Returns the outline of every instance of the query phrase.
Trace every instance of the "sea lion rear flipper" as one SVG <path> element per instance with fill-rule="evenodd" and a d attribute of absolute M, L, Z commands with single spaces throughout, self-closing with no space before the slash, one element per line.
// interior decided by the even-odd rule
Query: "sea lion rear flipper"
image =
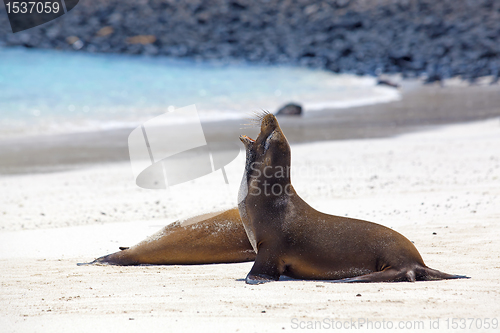
<path fill-rule="evenodd" d="M 415 273 L 412 269 L 411 271 L 405 270 L 397 270 L 393 268 L 388 268 L 384 270 L 355 277 L 331 281 L 333 283 L 344 283 L 367 282 L 395 282 L 406 281 L 415 282 Z"/>
<path fill-rule="evenodd" d="M 470 277 L 463 275 L 457 275 L 445 273 L 428 267 L 420 267 L 416 269 L 417 276 L 417 280 L 426 281 L 440 280 L 447 279 L 469 279 Z"/>
<path fill-rule="evenodd" d="M 437 270 L 426 267 L 418 267 L 414 269 L 402 269 L 398 270 L 389 267 L 385 270 L 355 277 L 332 281 L 330 282 L 339 283 L 368 282 L 398 282 L 407 281 L 411 282 L 420 281 L 425 281 L 449 279 L 453 279 L 470 278 L 463 275 L 453 275 L 441 272 Z"/>
<path fill-rule="evenodd" d="M 123 249 L 122 251 L 113 253 L 105 256 L 100 257 L 91 262 L 87 263 L 78 263 L 77 266 L 88 265 L 118 265 L 123 266 L 134 265 L 138 265 L 139 263 L 129 249 Z"/>
<path fill-rule="evenodd" d="M 269 251 L 262 248 L 258 248 L 258 253 L 253 266 L 251 270 L 248 274 L 245 280 L 247 284 L 260 284 L 273 281 L 277 281 L 284 270 L 279 267 L 280 259 L 272 255 L 277 251 Z"/>

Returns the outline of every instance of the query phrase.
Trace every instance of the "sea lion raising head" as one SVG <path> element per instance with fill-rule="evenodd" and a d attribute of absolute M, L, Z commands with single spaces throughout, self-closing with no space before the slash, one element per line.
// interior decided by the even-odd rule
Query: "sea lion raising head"
<path fill-rule="evenodd" d="M 246 163 L 238 200 L 238 207 L 242 221 L 251 244 L 257 254 L 254 265 L 246 278 L 246 283 L 255 284 L 278 280 L 281 275 L 302 279 L 327 279 L 339 282 L 385 282 L 466 278 L 464 276 L 447 274 L 427 267 L 413 244 L 405 237 L 393 230 L 375 223 L 321 213 L 310 206 L 298 196 L 291 184 L 290 172 L 291 162 L 291 150 L 287 140 L 274 115 L 265 112 L 259 119 L 261 131 L 255 140 L 245 136 L 239 137 L 246 149 Z"/>

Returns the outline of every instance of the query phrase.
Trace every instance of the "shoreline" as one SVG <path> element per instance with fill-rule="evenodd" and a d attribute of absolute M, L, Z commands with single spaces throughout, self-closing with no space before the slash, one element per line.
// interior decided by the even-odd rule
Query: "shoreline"
<path fill-rule="evenodd" d="M 401 93 L 403 98 L 399 101 L 348 108 L 306 112 L 302 117 L 280 117 L 280 123 L 286 132 L 290 143 L 304 143 L 322 141 L 390 137 L 396 135 L 422 130 L 436 126 L 481 120 L 500 116 L 500 85 L 482 86 L 452 86 L 422 85 L 419 81 L 402 81 Z M 133 128 L 122 129 L 17 138 L 6 138 L 0 141 L 0 175 L 53 172 L 76 169 L 102 163 L 129 161 L 127 139 Z M 258 132 L 257 128 L 242 129 L 242 120 L 202 122 L 207 142 L 215 141 L 238 142 L 237 138 L 244 131 L 251 136 Z"/>

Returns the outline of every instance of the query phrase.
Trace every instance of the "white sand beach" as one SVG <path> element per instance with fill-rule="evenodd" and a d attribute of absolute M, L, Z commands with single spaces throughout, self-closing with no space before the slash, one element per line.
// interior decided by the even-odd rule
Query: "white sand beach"
<path fill-rule="evenodd" d="M 390 328 L 453 330 L 464 328 L 492 332 L 492 318 L 500 319 L 500 120 L 493 119 L 474 123 L 437 127 L 430 130 L 383 139 L 333 141 L 292 145 L 292 181 L 297 192 L 312 206 L 327 213 L 365 219 L 391 227 L 413 241 L 428 266 L 448 273 L 468 275 L 471 279 L 408 283 L 337 284 L 322 281 L 301 281 L 288 279 L 257 286 L 246 285 L 244 279 L 253 263 L 191 266 L 109 267 L 76 265 L 136 243 L 174 220 L 205 212 L 233 207 L 242 173 L 242 156 L 226 168 L 231 186 L 226 187 L 219 173 L 161 191 L 144 190 L 135 186 L 129 163 L 104 164 L 71 171 L 0 177 L 0 265 L 1 269 L 0 332 L 130 332 L 137 331 L 228 332 L 261 332 L 294 331 L 301 328 L 363 330 Z"/>

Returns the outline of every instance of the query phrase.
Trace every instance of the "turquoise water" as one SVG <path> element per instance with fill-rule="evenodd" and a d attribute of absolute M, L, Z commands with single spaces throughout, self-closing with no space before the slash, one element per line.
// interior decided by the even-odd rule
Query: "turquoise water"
<path fill-rule="evenodd" d="M 376 87 L 374 78 L 363 78 L 347 75 L 338 75 L 320 70 L 279 66 L 262 66 L 239 64 L 223 64 L 138 56 L 90 54 L 85 53 L 15 48 L 0 48 L 0 130 L 2 134 L 45 133 L 134 126 L 150 118 L 176 108 L 195 104 L 203 121 L 246 117 L 249 112 L 262 109 L 274 111 L 281 105 L 292 101 L 303 104 L 307 112 L 329 107 L 341 107 L 382 102 L 397 99 L 399 95 L 393 89 Z"/>

